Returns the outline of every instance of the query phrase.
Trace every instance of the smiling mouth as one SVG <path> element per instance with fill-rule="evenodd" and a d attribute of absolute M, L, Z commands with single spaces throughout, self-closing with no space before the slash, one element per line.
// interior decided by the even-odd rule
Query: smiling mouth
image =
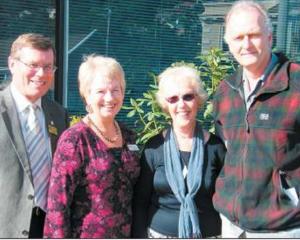
<path fill-rule="evenodd" d="M 35 80 L 31 80 L 30 82 L 37 86 L 42 86 L 46 84 L 46 82 L 45 81 Z"/>
<path fill-rule="evenodd" d="M 110 110 L 115 108 L 116 105 L 104 105 L 103 108 L 108 109 Z"/>
<path fill-rule="evenodd" d="M 251 55 L 252 56 L 256 54 L 257 53 L 251 52 L 247 53 L 243 53 L 240 55 L 244 56 L 248 56 Z"/>
<path fill-rule="evenodd" d="M 188 112 L 177 112 L 177 115 L 182 116 L 186 116 L 190 113 Z"/>

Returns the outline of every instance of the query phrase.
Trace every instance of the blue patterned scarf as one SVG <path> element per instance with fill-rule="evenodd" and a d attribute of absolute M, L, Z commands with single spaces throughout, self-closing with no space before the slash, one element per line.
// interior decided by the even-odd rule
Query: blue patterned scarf
<path fill-rule="evenodd" d="M 200 124 L 196 123 L 195 132 L 194 132 L 192 148 L 188 164 L 187 183 L 188 192 L 186 190 L 185 182 L 183 176 L 179 150 L 176 141 L 174 132 L 171 126 L 167 131 L 164 146 L 164 161 L 167 180 L 173 192 L 177 199 L 181 204 L 179 217 L 178 230 L 178 238 L 200 238 L 202 237 L 199 225 L 198 213 L 194 198 L 201 185 L 202 179 L 202 171 L 204 151 L 203 134 Z"/>

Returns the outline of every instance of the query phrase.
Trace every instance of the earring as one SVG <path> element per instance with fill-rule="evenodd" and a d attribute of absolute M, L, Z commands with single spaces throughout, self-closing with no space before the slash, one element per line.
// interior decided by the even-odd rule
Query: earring
<path fill-rule="evenodd" d="M 87 112 L 91 114 L 92 112 L 93 114 L 93 110 L 91 106 L 92 105 L 86 105 L 85 109 L 86 109 Z"/>

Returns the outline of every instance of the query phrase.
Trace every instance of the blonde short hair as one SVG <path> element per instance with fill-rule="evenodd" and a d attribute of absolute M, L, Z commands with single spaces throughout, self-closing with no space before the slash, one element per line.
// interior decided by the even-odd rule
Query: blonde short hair
<path fill-rule="evenodd" d="M 175 81 L 188 81 L 193 87 L 195 91 L 195 93 L 199 99 L 199 107 L 201 107 L 203 103 L 207 100 L 208 96 L 208 95 L 204 88 L 204 84 L 202 82 L 200 78 L 199 72 L 195 69 L 189 66 L 177 66 L 173 67 L 170 67 L 163 71 L 158 77 L 158 90 L 156 94 L 156 97 L 159 104 L 164 111 L 167 112 L 167 104 L 163 94 L 164 89 L 168 87 L 167 84 L 167 80 L 171 79 Z"/>
<path fill-rule="evenodd" d="M 266 9 L 260 4 L 254 1 L 250 0 L 241 0 L 235 2 L 230 9 L 225 18 L 225 33 L 224 38 L 226 42 L 228 42 L 227 33 L 227 26 L 230 19 L 233 14 L 233 13 L 237 12 L 241 10 L 249 9 L 250 8 L 258 10 L 263 18 L 265 26 L 265 28 L 269 34 L 272 34 L 272 23 L 270 17 L 269 17 Z"/>
<path fill-rule="evenodd" d="M 40 50 L 45 51 L 49 50 L 50 48 L 53 52 L 54 58 L 55 61 L 55 50 L 51 41 L 50 38 L 47 37 L 41 34 L 31 33 L 27 33 L 19 36 L 12 44 L 10 52 L 10 57 L 15 58 L 19 58 L 19 53 L 21 49 L 25 47 L 29 47 Z"/>
<path fill-rule="evenodd" d="M 119 62 L 113 58 L 94 54 L 92 54 L 85 57 L 79 68 L 78 78 L 78 82 L 80 95 L 86 105 L 86 95 L 90 92 L 90 88 L 96 73 L 100 73 L 102 75 L 107 77 L 113 81 L 114 80 L 119 79 L 120 81 L 121 89 L 123 94 L 125 93 L 125 89 L 126 85 L 125 80 L 125 74 L 123 69 Z"/>

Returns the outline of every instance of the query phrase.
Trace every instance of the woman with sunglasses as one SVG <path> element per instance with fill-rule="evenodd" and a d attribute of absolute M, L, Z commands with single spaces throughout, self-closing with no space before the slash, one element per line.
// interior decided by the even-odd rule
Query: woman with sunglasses
<path fill-rule="evenodd" d="M 202 238 L 219 236 L 221 232 L 221 221 L 219 215 L 215 210 L 211 201 L 215 190 L 215 181 L 223 164 L 225 148 L 221 141 L 214 135 L 204 130 L 196 119 L 199 108 L 207 100 L 207 94 L 204 89 L 198 73 L 195 69 L 187 66 L 168 67 L 158 78 L 159 82 L 157 99 L 163 110 L 170 115 L 172 122 L 170 127 L 148 141 L 143 151 L 141 162 L 141 173 L 135 188 L 133 204 L 133 214 L 132 235 L 136 238 L 178 238 Z"/>

